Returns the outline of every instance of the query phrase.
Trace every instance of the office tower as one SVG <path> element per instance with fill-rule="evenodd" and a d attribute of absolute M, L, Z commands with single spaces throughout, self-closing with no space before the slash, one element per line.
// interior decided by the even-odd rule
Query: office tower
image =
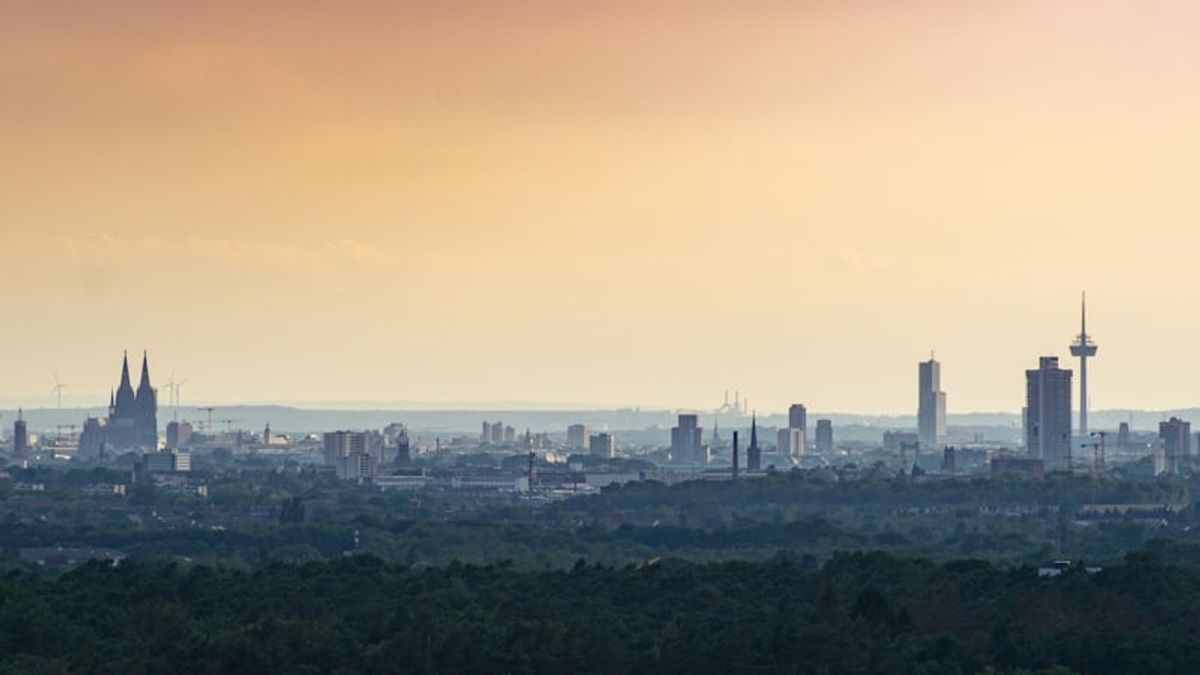
<path fill-rule="evenodd" d="M 1191 438 L 1190 423 L 1172 416 L 1168 421 L 1159 422 L 1159 439 L 1162 441 L 1169 473 L 1177 473 L 1180 467 L 1186 467 L 1190 461 L 1191 449 Z"/>
<path fill-rule="evenodd" d="M 1025 421 L 1026 449 L 1029 457 L 1043 459 L 1046 470 L 1069 469 L 1071 462 L 1072 425 L 1071 388 L 1072 370 L 1059 368 L 1057 357 L 1040 357 L 1038 370 L 1026 370 L 1026 402 Z"/>
<path fill-rule="evenodd" d="M 793 404 L 789 407 L 788 416 L 788 428 L 806 430 L 807 426 L 807 414 L 806 407 L 801 404 Z"/>
<path fill-rule="evenodd" d="M 401 467 L 406 467 L 410 466 L 412 461 L 409 437 L 406 427 L 401 427 L 397 439 L 397 453 L 395 461 L 396 466 Z"/>
<path fill-rule="evenodd" d="M 805 435 L 802 429 L 794 428 L 780 428 L 777 433 L 777 451 L 783 457 L 794 459 L 804 454 L 804 441 Z"/>
<path fill-rule="evenodd" d="M 503 444 L 504 440 L 505 426 L 502 421 L 497 421 L 491 424 L 491 433 L 490 444 L 499 446 Z"/>
<path fill-rule="evenodd" d="M 832 453 L 834 448 L 833 426 L 831 420 L 825 419 L 819 419 L 816 424 L 815 441 L 815 445 L 817 453 Z"/>
<path fill-rule="evenodd" d="M 484 421 L 482 424 L 480 440 L 480 445 L 490 445 L 492 440 L 492 426 L 490 422 Z"/>
<path fill-rule="evenodd" d="M 928 448 L 934 448 L 944 443 L 946 422 L 946 395 L 940 388 L 940 363 L 932 358 L 928 361 L 919 363 L 918 420 L 918 435 L 921 446 Z"/>
<path fill-rule="evenodd" d="M 514 427 L 510 425 L 506 425 L 503 430 L 503 443 L 507 445 L 515 444 L 516 440 L 516 431 Z"/>
<path fill-rule="evenodd" d="M 761 450 L 758 445 L 756 423 L 756 416 L 752 415 L 752 423 L 750 435 L 750 444 L 747 453 L 747 471 L 761 471 Z"/>
<path fill-rule="evenodd" d="M 671 428 L 671 453 L 672 461 L 676 463 L 708 464 L 707 448 L 703 443 L 703 429 L 698 426 L 698 416 L 694 414 L 679 414 L 678 419 L 678 426 Z"/>
<path fill-rule="evenodd" d="M 587 425 L 579 424 L 568 426 L 567 433 L 567 447 L 571 449 L 582 449 L 588 446 L 589 433 L 589 429 Z"/>
<path fill-rule="evenodd" d="M 1098 347 L 1091 339 L 1086 330 L 1086 295 L 1084 294 L 1081 303 L 1081 333 L 1077 336 L 1076 340 L 1070 347 L 1071 356 L 1078 357 L 1080 362 L 1080 403 L 1079 432 L 1082 437 L 1088 437 L 1088 424 L 1087 413 L 1089 404 L 1088 395 L 1088 372 L 1087 367 L 1088 359 L 1096 354 Z"/>
<path fill-rule="evenodd" d="M 14 422 L 13 435 L 13 457 L 22 458 L 28 453 L 28 439 L 27 424 L 23 417 L 23 410 L 18 410 L 18 419 Z"/>
<path fill-rule="evenodd" d="M 588 448 L 590 455 L 600 457 L 611 458 L 615 456 L 615 437 L 610 433 L 605 432 L 590 436 Z"/>
<path fill-rule="evenodd" d="M 1117 445 L 1118 449 L 1123 450 L 1127 449 L 1130 444 L 1130 428 L 1128 422 L 1121 422 L 1119 425 L 1117 437 Z"/>
<path fill-rule="evenodd" d="M 186 445 L 189 441 L 193 433 L 193 429 L 192 424 L 186 421 L 182 422 L 172 421 L 167 424 L 166 431 L 166 444 L 168 448 L 177 448 Z"/>

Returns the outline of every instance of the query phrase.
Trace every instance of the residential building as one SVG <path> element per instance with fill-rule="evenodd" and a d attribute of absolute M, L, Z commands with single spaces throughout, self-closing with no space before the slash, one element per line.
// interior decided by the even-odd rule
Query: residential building
<path fill-rule="evenodd" d="M 568 426 L 567 433 L 567 448 L 581 450 L 588 446 L 589 436 L 589 429 L 587 425 L 581 424 L 577 424 Z"/>
<path fill-rule="evenodd" d="M 589 454 L 594 456 L 611 458 L 615 456 L 615 437 L 610 433 L 599 433 L 589 437 Z"/>

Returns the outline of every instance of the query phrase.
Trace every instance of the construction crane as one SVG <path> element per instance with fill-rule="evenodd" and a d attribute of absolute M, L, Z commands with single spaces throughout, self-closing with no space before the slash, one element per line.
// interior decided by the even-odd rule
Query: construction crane
<path fill-rule="evenodd" d="M 212 434 L 213 418 L 212 420 L 213 412 L 216 408 L 211 406 L 209 407 L 200 407 L 196 410 L 207 413 L 207 424 L 205 428 L 205 434 Z"/>
<path fill-rule="evenodd" d="M 1091 444 L 1096 447 L 1098 454 L 1096 465 L 1100 474 L 1104 473 L 1106 469 L 1105 464 L 1105 442 L 1108 431 L 1095 431 L 1089 433 L 1089 437 L 1099 437 L 1099 442 Z"/>

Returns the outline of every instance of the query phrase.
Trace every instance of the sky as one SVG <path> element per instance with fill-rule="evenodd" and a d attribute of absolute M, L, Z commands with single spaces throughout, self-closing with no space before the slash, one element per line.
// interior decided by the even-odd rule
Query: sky
<path fill-rule="evenodd" d="M 0 400 L 49 407 L 57 374 L 71 403 L 101 406 L 119 375 L 121 353 L 149 351 L 156 386 L 175 376 L 186 402 L 524 402 L 712 408 L 736 388 L 758 409 L 776 413 L 795 400 L 822 411 L 910 414 L 916 407 L 917 362 L 936 352 L 951 412 L 1017 410 L 1023 405 L 1023 374 L 1042 354 L 1068 358 L 1083 289 L 1099 354 L 1090 364 L 1091 408 L 1173 409 L 1199 405 L 1200 362 L 1187 352 L 1200 338 L 1196 164 L 1200 142 L 1200 6 L 1188 1 L 1025 0 L 690 0 L 534 0 L 284 1 L 0 0 L 0 286 L 4 291 Z"/>

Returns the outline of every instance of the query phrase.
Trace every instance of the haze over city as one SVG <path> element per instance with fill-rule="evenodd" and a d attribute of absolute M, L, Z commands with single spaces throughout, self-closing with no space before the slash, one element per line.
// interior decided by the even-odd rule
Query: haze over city
<path fill-rule="evenodd" d="M 1199 8 L 1188 2 L 813 2 L 399 3 L 260 2 L 163 3 L 136 1 L 12 3 L 0 10 L 0 144 L 0 217 L 5 237 L 6 336 L 0 400 L 50 408 L 57 373 L 69 404 L 104 406 L 121 352 L 150 350 L 158 380 L 186 379 L 185 402 L 521 402 L 712 408 L 726 389 L 738 388 L 760 409 L 782 410 L 795 399 L 821 410 L 908 414 L 915 407 L 914 365 L 936 351 L 951 412 L 1020 410 L 1026 369 L 1055 354 L 1070 368 L 1080 290 L 1090 293 L 1089 327 L 1102 349 L 1090 367 L 1091 409 L 1194 407 L 1200 367 L 1183 349 L 1200 338 L 1193 260 L 1200 240 L 1191 170 L 1200 140 L 1196 127 Z"/>

